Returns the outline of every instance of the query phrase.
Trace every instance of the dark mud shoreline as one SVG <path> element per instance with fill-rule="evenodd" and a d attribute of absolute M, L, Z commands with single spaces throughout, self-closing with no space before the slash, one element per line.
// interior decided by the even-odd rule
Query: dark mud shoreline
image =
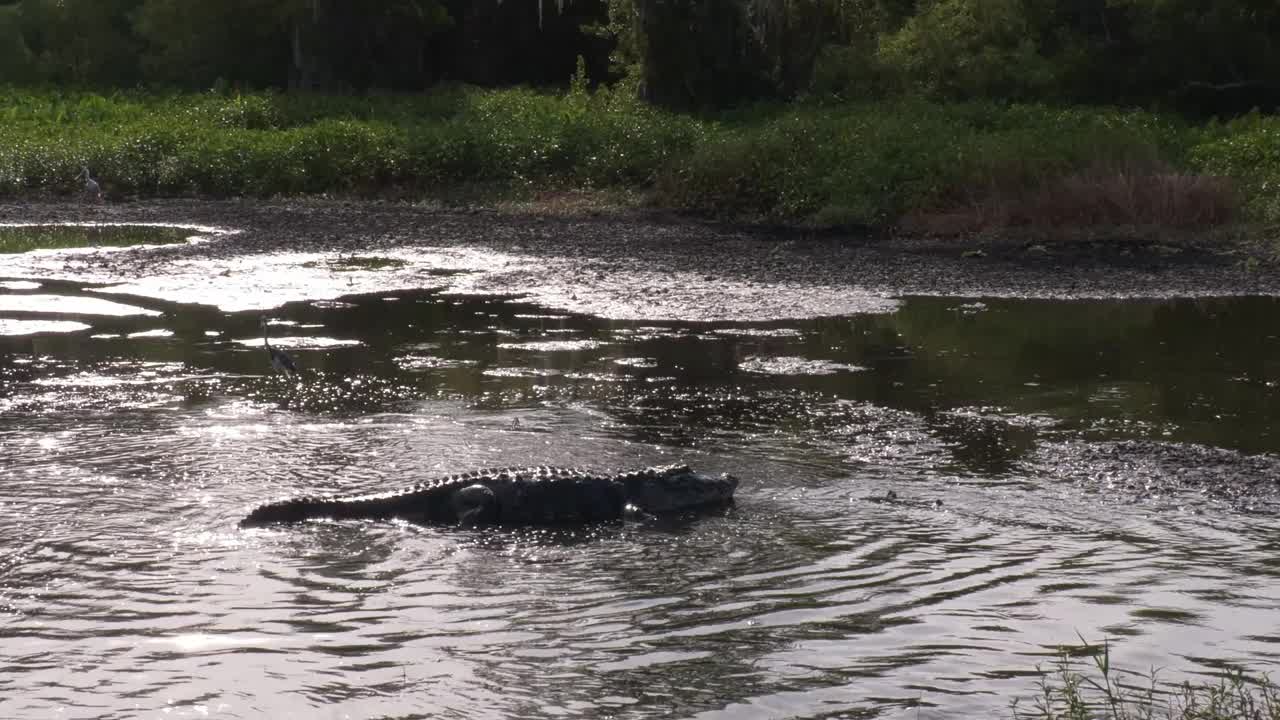
<path fill-rule="evenodd" d="M 718 281 L 731 281 L 762 293 L 806 287 L 846 288 L 882 296 L 933 295 L 1065 298 L 1185 297 L 1280 293 L 1280 265 L 1230 244 L 1209 240 L 1110 240 L 1041 242 L 1016 239 L 922 239 L 859 236 L 712 223 L 655 212 L 630 210 L 576 215 L 516 211 L 443 209 L 399 203 L 323 200 L 275 201 L 150 200 L 99 205 L 76 202 L 9 202 L 0 204 L 0 222 L 136 222 L 201 224 L 241 231 L 216 243 L 164 247 L 91 255 L 81 259 L 126 274 L 143 274 L 175 260 L 227 257 L 276 251 L 370 253 L 412 245 L 486 249 L 555 261 L 557 277 L 582 296 L 599 289 L 655 294 L 654 274 L 680 273 L 684 282 L 693 274 L 713 293 Z M 482 289 L 490 291 L 516 290 L 544 280 L 544 268 L 528 266 L 502 273 Z"/>

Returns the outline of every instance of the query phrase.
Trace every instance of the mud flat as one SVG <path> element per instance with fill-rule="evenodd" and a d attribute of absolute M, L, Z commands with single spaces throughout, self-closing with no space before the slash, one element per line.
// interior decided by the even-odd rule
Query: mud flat
<path fill-rule="evenodd" d="M 1 276 L 58 278 L 115 285 L 117 291 L 187 302 L 222 296 L 227 309 L 268 308 L 289 301 L 398 288 L 431 287 L 454 293 L 521 296 L 553 309 L 619 319 L 759 321 L 893 311 L 896 297 L 907 295 L 1051 298 L 1150 298 L 1280 294 L 1280 270 L 1276 263 L 1209 240 L 1102 240 L 1044 243 L 1016 240 L 876 238 L 725 225 L 638 211 L 569 216 L 533 212 L 445 210 L 406 204 L 312 200 L 271 202 L 241 201 L 158 200 L 95 206 L 78 203 L 45 202 L 0 204 L 0 223 L 69 222 L 170 223 L 235 231 L 202 243 L 5 257 Z"/>

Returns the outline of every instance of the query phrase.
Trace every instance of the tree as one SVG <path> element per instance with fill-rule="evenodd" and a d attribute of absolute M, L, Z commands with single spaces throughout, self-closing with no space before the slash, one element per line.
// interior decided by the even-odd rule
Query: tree
<path fill-rule="evenodd" d="M 367 0 L 359 4 L 338 0 L 288 0 L 286 4 L 289 18 L 292 64 L 290 88 L 331 89 L 338 86 L 363 90 L 372 86 L 421 88 L 427 75 L 426 54 L 428 37 L 452 25 L 450 14 L 438 0 Z"/>
<path fill-rule="evenodd" d="M 220 81 L 251 86 L 284 86 L 288 79 L 288 7 L 279 0 L 220 0 L 216 2 L 192 2 L 188 0 L 146 0 L 136 15 L 135 28 L 146 47 L 143 64 L 146 75 L 150 80 L 190 87 L 207 88 Z"/>
<path fill-rule="evenodd" d="M 933 0 L 898 30 L 882 37 L 878 54 L 881 63 L 909 86 L 932 94 L 955 97 L 1029 97 L 1044 94 L 1054 83 L 1054 67 L 1040 51 L 1045 17 L 1036 4 L 1025 0 Z"/>
<path fill-rule="evenodd" d="M 137 15 L 137 31 L 150 47 L 145 65 L 151 78 L 205 88 L 218 79 L 255 86 L 275 86 L 314 90 L 364 89 L 375 86 L 421 89 L 430 75 L 425 63 L 428 38 L 451 24 L 449 14 L 437 0 L 367 0 L 358 4 L 341 0 L 223 0 L 196 4 L 187 0 L 147 0 Z"/>
<path fill-rule="evenodd" d="M 130 16 L 143 0 L 24 0 L 19 6 L 18 22 L 25 44 L 33 56 L 40 76 L 47 80 L 66 84 L 124 86 L 135 84 L 139 79 L 138 44 L 132 31 Z"/>
<path fill-rule="evenodd" d="M 1248 110 L 1251 104 L 1275 106 L 1280 98 L 1280 4 L 1272 0 L 1112 0 L 1129 13 L 1133 27 L 1133 42 L 1144 50 L 1135 59 L 1136 79 L 1142 85 L 1131 89 L 1135 94 L 1150 87 L 1181 104 L 1204 114 L 1234 114 Z"/>
<path fill-rule="evenodd" d="M 619 47 L 623 52 L 619 64 L 632 67 L 638 75 L 640 90 L 645 98 L 659 105 L 676 108 L 690 108 L 723 105 L 745 98 L 758 97 L 769 93 L 767 62 L 750 24 L 747 0 L 611 0 L 609 6 L 610 26 L 618 36 Z"/>
<path fill-rule="evenodd" d="M 30 82 L 36 79 L 35 59 L 29 49 L 23 36 L 21 26 L 20 8 L 16 5 L 8 6 L 0 5 L 0 82 L 17 84 Z"/>

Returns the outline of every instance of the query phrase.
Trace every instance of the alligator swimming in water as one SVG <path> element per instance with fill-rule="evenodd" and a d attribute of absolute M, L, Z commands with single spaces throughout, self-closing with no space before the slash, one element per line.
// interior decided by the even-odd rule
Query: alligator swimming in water
<path fill-rule="evenodd" d="M 731 504 L 739 480 L 728 474 L 714 476 L 696 472 L 683 464 L 606 475 L 576 468 L 540 467 L 492 468 L 440 478 L 388 493 L 297 497 L 260 505 L 239 523 L 242 528 L 315 519 L 399 519 L 424 524 L 489 525 L 557 525 L 619 520 L 632 508 L 639 513 L 658 516 Z"/>

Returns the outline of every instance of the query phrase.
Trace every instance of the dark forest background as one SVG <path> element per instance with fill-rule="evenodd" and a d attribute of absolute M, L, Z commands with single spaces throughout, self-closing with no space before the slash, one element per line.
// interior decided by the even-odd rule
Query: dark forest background
<path fill-rule="evenodd" d="M 131 87 L 285 89 L 348 93 L 421 91 L 440 84 L 563 86 L 582 56 L 591 82 L 629 80 L 644 99 L 674 109 L 721 108 L 755 100 L 812 97 L 855 100 L 907 93 L 946 99 L 996 98 L 1094 104 L 1131 104 L 1176 109 L 1196 116 L 1226 115 L 1280 106 L 1280 2 L 1273 0 L 231 0 L 24 0 L 0 3 L 0 84 L 127 88 Z"/>

